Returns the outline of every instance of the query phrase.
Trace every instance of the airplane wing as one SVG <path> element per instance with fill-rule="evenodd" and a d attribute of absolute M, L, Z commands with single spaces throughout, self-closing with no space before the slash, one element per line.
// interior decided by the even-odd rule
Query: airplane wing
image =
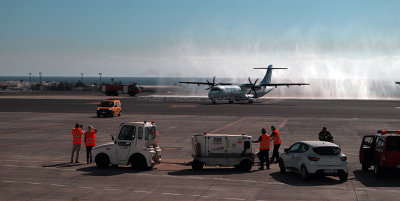
<path fill-rule="evenodd" d="M 288 86 L 286 87 L 293 86 L 298 86 L 307 85 L 311 85 L 308 83 L 270 83 L 268 84 L 260 84 L 260 86 L 272 86 L 276 87 L 281 86 Z"/>
<path fill-rule="evenodd" d="M 190 84 L 205 85 L 211 85 L 214 83 L 206 82 L 178 82 L 181 83 L 186 84 Z M 232 85 L 232 83 L 215 83 L 218 85 Z"/>

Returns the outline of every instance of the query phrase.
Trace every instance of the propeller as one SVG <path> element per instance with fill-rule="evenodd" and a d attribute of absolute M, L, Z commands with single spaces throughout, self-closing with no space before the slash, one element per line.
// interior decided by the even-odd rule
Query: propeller
<path fill-rule="evenodd" d="M 248 81 L 249 79 L 250 91 L 249 90 L 248 94 L 251 94 L 252 90 L 254 92 L 254 96 L 257 97 L 258 97 L 257 91 L 256 89 L 256 85 L 259 79 L 256 79 L 254 83 L 253 84 L 251 80 L 249 76 Z"/>
<path fill-rule="evenodd" d="M 213 87 L 218 85 L 218 83 L 215 83 L 215 77 L 216 79 L 215 75 L 213 78 L 213 82 L 212 83 L 208 81 L 210 80 L 207 80 L 208 86 L 209 84 L 209 88 L 208 88 L 204 90 L 208 90 L 212 88 Z"/>

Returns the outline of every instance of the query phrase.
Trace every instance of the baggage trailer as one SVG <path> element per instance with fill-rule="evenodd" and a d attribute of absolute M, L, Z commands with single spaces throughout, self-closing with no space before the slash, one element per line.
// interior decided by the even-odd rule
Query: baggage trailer
<path fill-rule="evenodd" d="M 192 169 L 195 170 L 202 170 L 205 165 L 210 166 L 217 166 L 226 167 L 233 166 L 241 170 L 246 172 L 250 171 L 254 163 L 254 155 L 252 151 L 252 137 L 247 135 L 216 134 L 206 134 L 202 135 L 196 135 L 192 136 L 192 145 L 193 151 L 192 158 L 193 156 Z"/>

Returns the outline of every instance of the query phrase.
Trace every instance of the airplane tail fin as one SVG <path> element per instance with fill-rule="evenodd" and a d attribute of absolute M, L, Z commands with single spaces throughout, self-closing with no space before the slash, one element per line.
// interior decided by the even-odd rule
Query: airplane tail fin
<path fill-rule="evenodd" d="M 260 83 L 261 84 L 270 84 L 271 82 L 272 74 L 272 70 L 275 69 L 288 69 L 286 68 L 273 68 L 273 65 L 269 65 L 268 68 L 253 68 L 256 69 L 267 69 L 267 71 L 263 79 Z"/>
<path fill-rule="evenodd" d="M 269 84 L 271 83 L 272 71 L 272 65 L 269 65 L 266 73 L 262 81 L 261 80 L 261 84 Z"/>

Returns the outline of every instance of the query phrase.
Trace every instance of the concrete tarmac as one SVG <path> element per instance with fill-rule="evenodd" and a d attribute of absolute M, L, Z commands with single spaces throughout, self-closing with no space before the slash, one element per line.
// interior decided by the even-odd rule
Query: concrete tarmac
<path fill-rule="evenodd" d="M 362 172 L 358 159 L 358 152 L 363 134 L 373 134 L 379 129 L 400 129 L 400 101 L 356 100 L 309 100 L 271 99 L 261 103 L 251 104 L 218 104 L 183 102 L 146 102 L 131 98 L 122 98 L 123 110 L 121 117 L 107 118 L 96 118 L 96 106 L 102 97 L 86 98 L 12 98 L 1 97 L 0 102 L 0 120 L 1 124 L 0 139 L 0 200 L 397 200 L 400 195 L 400 176 L 396 174 L 387 176 L 383 179 L 374 179 L 372 168 L 367 172 Z M 317 140 L 319 132 L 324 125 L 334 134 L 335 141 L 347 156 L 350 164 L 349 181 L 342 183 L 335 177 L 315 177 L 308 181 L 302 181 L 299 175 L 292 173 L 281 175 L 277 164 L 272 164 L 270 170 L 259 171 L 255 165 L 250 173 L 243 173 L 231 168 L 207 167 L 201 172 L 192 171 L 186 164 L 191 161 L 191 136 L 202 132 L 240 134 L 244 132 L 257 138 L 262 127 L 269 128 L 273 124 L 279 129 L 283 143 L 279 151 L 300 140 Z M 97 169 L 94 163 L 86 164 L 86 149 L 81 146 L 80 157 L 81 164 L 69 164 L 72 142 L 71 130 L 75 122 L 95 126 L 98 130 L 97 145 L 111 141 L 110 134 L 116 134 L 121 122 L 155 120 L 158 128 L 159 136 L 159 144 L 163 150 L 163 162 L 150 171 L 136 171 L 127 166 L 114 167 L 107 169 Z"/>

